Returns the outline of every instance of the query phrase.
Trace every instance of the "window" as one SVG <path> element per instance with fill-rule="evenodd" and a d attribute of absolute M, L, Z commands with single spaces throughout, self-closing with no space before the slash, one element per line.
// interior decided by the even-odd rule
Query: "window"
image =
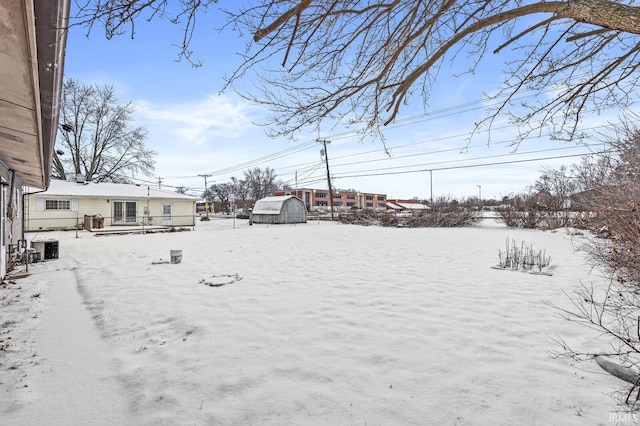
<path fill-rule="evenodd" d="M 342 199 L 342 194 L 334 194 L 334 199 Z"/>
<path fill-rule="evenodd" d="M 347 197 L 347 199 L 351 200 L 355 200 L 356 199 L 356 195 L 354 194 L 348 194 Z"/>
<path fill-rule="evenodd" d="M 355 202 L 347 202 L 347 207 L 353 207 L 355 206 Z"/>
<path fill-rule="evenodd" d="M 336 202 L 333 203 L 334 207 L 342 207 L 343 205 L 344 204 L 340 201 Z"/>
<path fill-rule="evenodd" d="M 327 193 L 321 192 L 316 192 L 316 198 L 328 198 Z"/>
<path fill-rule="evenodd" d="M 316 201 L 315 205 L 318 206 L 326 206 L 329 204 L 325 201 Z"/>
<path fill-rule="evenodd" d="M 383 203 L 378 203 L 378 207 L 380 208 L 384 208 L 385 206 L 385 204 Z"/>
<path fill-rule="evenodd" d="M 374 196 L 372 195 L 367 195 L 366 198 L 366 200 L 374 200 Z"/>
<path fill-rule="evenodd" d="M 70 200 L 54 200 L 49 199 L 45 200 L 45 210 L 69 210 L 71 209 L 71 205 Z"/>
<path fill-rule="evenodd" d="M 377 200 L 382 201 L 386 200 L 385 199 L 385 196 L 383 195 L 378 195 L 377 198 Z"/>
<path fill-rule="evenodd" d="M 373 203 L 366 203 L 366 207 L 369 208 L 373 208 L 374 204 L 373 206 Z"/>

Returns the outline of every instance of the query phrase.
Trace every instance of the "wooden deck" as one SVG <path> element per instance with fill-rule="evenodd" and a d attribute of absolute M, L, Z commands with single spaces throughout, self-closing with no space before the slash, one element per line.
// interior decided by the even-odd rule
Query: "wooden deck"
<path fill-rule="evenodd" d="M 112 226 L 103 228 L 87 230 L 92 233 L 96 236 L 113 235 L 138 234 L 154 233 L 163 232 L 172 232 L 174 227 L 170 226 Z"/>

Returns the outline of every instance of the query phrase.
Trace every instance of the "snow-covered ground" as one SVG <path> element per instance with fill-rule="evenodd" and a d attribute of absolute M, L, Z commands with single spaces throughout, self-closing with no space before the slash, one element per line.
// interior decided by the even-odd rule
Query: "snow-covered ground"
<path fill-rule="evenodd" d="M 16 279 L 0 289 L 0 423 L 10 425 L 466 425 L 560 425 L 610 424 L 617 407 L 609 395 L 621 386 L 621 381 L 603 372 L 594 361 L 581 363 L 551 357 L 548 352 L 562 349 L 551 339 L 557 335 L 579 349 L 606 349 L 608 342 L 593 331 L 562 319 L 544 301 L 570 307 L 567 295 L 583 283 L 606 284 L 587 267 L 582 253 L 574 251 L 584 237 L 552 232 L 507 229 L 491 220 L 470 229 L 405 229 L 365 227 L 315 221 L 297 225 L 248 225 L 247 220 L 198 222 L 195 231 L 98 237 L 86 231 L 33 234 L 30 238 L 60 240 L 60 258 L 30 265 L 28 277 Z M 492 269 L 507 238 L 530 243 L 548 253 L 556 267 L 552 277 Z M 173 249 L 182 249 L 182 263 L 166 263 Z"/>

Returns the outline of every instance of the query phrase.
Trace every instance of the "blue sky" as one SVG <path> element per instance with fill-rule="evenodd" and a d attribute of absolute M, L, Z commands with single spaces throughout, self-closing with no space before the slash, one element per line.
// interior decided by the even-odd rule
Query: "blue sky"
<path fill-rule="evenodd" d="M 590 152 L 587 147 L 539 138 L 523 140 L 515 153 L 512 145 L 517 132 L 505 122 L 495 124 L 489 144 L 487 134 L 481 134 L 468 141 L 468 136 L 475 123 L 485 115 L 483 93 L 497 91 L 502 77 L 499 70 L 506 57 L 492 57 L 474 74 L 452 78 L 442 72 L 438 85 L 432 93 L 427 115 L 419 96 L 402 110 L 398 120 L 385 129 L 386 145 L 392 155 L 387 155 L 380 140 L 372 138 L 362 140 L 355 129 L 346 129 L 338 122 L 334 128 L 312 129 L 292 139 L 271 139 L 265 133 L 265 128 L 255 125 L 266 113 L 261 106 L 248 103 L 231 90 L 220 95 L 224 80 L 241 62 L 237 52 L 243 51 L 246 41 L 230 30 L 218 31 L 222 24 L 222 14 L 213 9 L 198 22 L 192 45 L 195 57 L 203 61 L 203 67 L 195 68 L 185 61 L 176 61 L 178 51 L 174 44 L 181 40 L 181 28 L 163 21 L 138 21 L 134 40 L 128 34 L 108 41 L 96 27 L 88 39 L 84 28 L 72 28 L 68 38 L 65 62 L 65 76 L 90 84 L 113 85 L 121 102 L 132 101 L 136 108 L 136 124 L 148 128 L 147 146 L 158 152 L 154 178 L 140 178 L 168 188 L 183 186 L 190 188 L 194 194 L 202 194 L 206 174 L 208 184 L 229 182 L 231 177 L 241 178 L 245 170 L 254 167 L 274 169 L 279 178 L 295 187 L 297 175 L 299 187 L 327 188 L 326 170 L 317 138 L 329 140 L 328 153 L 333 185 L 338 189 L 354 189 L 364 192 L 384 193 L 390 198 L 425 198 L 449 195 L 458 198 L 474 197 L 497 198 L 522 191 L 535 182 L 545 168 L 578 163 L 580 159 L 573 156 Z M 608 119 L 597 116 L 586 123 L 584 127 L 598 127 Z M 239 84 L 252 84 L 250 74 Z"/>

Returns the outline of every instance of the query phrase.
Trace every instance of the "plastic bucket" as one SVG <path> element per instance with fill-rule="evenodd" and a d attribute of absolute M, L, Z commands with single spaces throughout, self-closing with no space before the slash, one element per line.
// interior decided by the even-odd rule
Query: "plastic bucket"
<path fill-rule="evenodd" d="M 170 261 L 172 264 L 176 264 L 181 262 L 182 258 L 182 250 L 170 250 Z"/>

